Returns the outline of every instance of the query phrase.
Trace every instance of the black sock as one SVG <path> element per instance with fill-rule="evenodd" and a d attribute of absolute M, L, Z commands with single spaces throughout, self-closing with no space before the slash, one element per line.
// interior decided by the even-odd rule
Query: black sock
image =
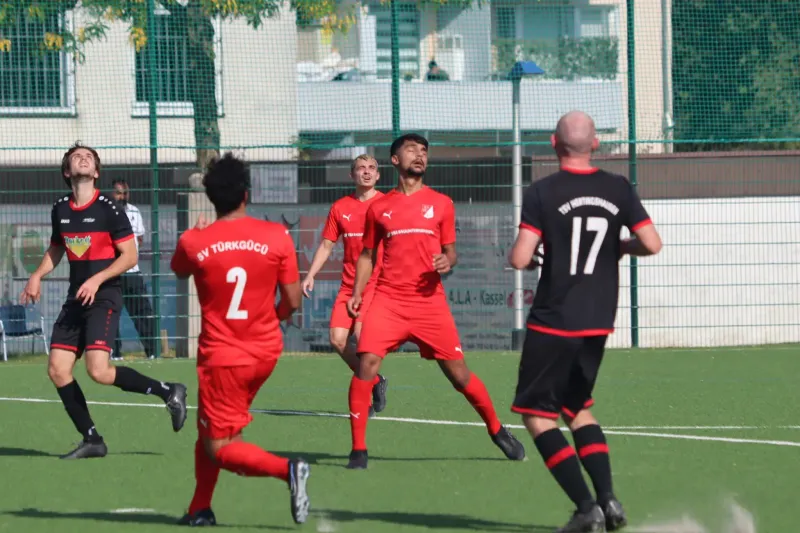
<path fill-rule="evenodd" d="M 584 467 L 592 480 L 598 500 L 604 503 L 613 497 L 612 478 L 609 451 L 603 431 L 599 425 L 593 424 L 580 428 L 572 433 L 578 454 Z"/>
<path fill-rule="evenodd" d="M 114 385 L 124 391 L 142 394 L 151 394 L 156 395 L 166 402 L 168 399 L 172 390 L 170 386 L 166 383 L 157 381 L 141 374 L 130 367 L 118 366 L 116 369 L 116 376 L 114 381 Z"/>
<path fill-rule="evenodd" d="M 575 452 L 559 429 L 552 429 L 541 434 L 533 440 L 547 467 L 567 495 L 575 504 L 580 512 L 589 512 L 595 503 L 590 491 L 582 475 L 580 465 Z"/>
<path fill-rule="evenodd" d="M 85 397 L 77 381 L 74 380 L 63 387 L 57 387 L 57 391 L 64 406 L 74 425 L 87 441 L 96 441 L 103 439 L 96 430 L 93 422 L 89 413 Z"/>

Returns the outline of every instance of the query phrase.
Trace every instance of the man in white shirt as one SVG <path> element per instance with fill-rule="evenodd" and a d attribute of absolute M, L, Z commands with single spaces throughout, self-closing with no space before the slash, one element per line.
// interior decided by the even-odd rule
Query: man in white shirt
<path fill-rule="evenodd" d="M 137 330 L 146 354 L 150 358 L 154 358 L 156 337 L 154 327 L 154 318 L 143 277 L 137 264 L 121 277 L 123 297 L 123 302 Z M 123 179 L 116 179 L 113 183 L 113 197 L 117 204 L 123 206 L 132 226 L 137 248 L 137 253 L 143 241 L 145 230 L 143 219 L 139 210 L 135 205 L 128 203 L 130 192 L 127 182 Z M 120 331 L 118 332 L 112 359 L 122 359 Z"/>

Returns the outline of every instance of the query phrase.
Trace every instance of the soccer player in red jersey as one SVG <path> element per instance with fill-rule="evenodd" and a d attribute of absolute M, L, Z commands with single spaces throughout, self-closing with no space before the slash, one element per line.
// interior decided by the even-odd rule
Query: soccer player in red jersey
<path fill-rule="evenodd" d="M 216 518 L 210 507 L 220 468 L 245 476 L 276 477 L 288 483 L 291 495 L 291 510 L 294 521 L 301 524 L 307 518 L 309 506 L 306 483 L 310 473 L 310 465 L 301 459 L 292 460 L 274 455 L 242 439 L 242 430 L 253 420 L 248 410 L 260 388 L 273 372 L 283 349 L 283 340 L 279 322 L 289 318 L 299 308 L 302 298 L 294 243 L 284 226 L 248 216 L 245 207 L 250 184 L 249 171 L 245 163 L 228 154 L 210 165 L 203 182 L 208 196 L 217 213 L 217 220 L 205 228 L 203 223 L 181 235 L 170 267 L 180 279 L 194 276 L 201 308 L 202 323 L 197 358 L 198 390 L 199 401 L 197 423 L 199 437 L 195 446 L 196 489 L 187 513 L 180 521 L 180 525 L 199 526 L 216 525 Z M 276 288 L 280 289 L 280 302 L 275 305 Z"/>
<path fill-rule="evenodd" d="M 359 317 L 354 318 L 348 313 L 347 303 L 352 296 L 357 261 L 363 248 L 364 225 L 368 208 L 384 194 L 374 188 L 380 178 L 377 161 L 364 153 L 353 160 L 350 175 L 356 186 L 355 193 L 337 200 L 330 209 L 322 236 L 322 240 L 313 258 L 307 274 L 301 285 L 305 297 L 309 298 L 314 288 L 315 277 L 329 258 L 337 241 L 341 236 L 344 247 L 344 254 L 342 278 L 340 289 L 332 309 L 330 321 L 330 344 L 353 372 L 357 371 L 359 362 L 355 349 L 366 313 L 374 294 L 375 283 L 380 270 L 380 253 L 378 263 L 364 291 Z M 372 404 L 369 415 L 385 409 L 387 381 L 384 376 L 377 374 L 372 390 Z M 352 336 L 354 343 L 348 342 Z"/>
<path fill-rule="evenodd" d="M 397 138 L 391 145 L 391 160 L 399 175 L 398 187 L 373 203 L 367 213 L 363 248 L 357 264 L 355 287 L 347 308 L 356 317 L 362 309 L 364 291 L 378 259 L 378 246 L 383 243 L 383 263 L 370 309 L 366 316 L 357 348 L 360 360 L 357 374 L 352 378 L 349 395 L 352 447 L 348 468 L 362 469 L 367 467 L 366 427 L 370 393 L 384 356 L 407 341 L 417 343 L 423 358 L 435 360 L 454 387 L 463 394 L 485 422 L 492 440 L 509 459 L 522 460 L 526 456 L 523 446 L 500 422 L 485 385 L 466 365 L 456 326 L 448 305 L 440 277 L 456 264 L 455 210 L 451 198 L 422 184 L 428 160 L 428 141 L 422 136 L 410 134 Z"/>

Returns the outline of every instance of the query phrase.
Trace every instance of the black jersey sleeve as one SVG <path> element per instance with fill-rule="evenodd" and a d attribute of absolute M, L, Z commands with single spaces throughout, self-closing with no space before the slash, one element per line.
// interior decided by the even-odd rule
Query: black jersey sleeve
<path fill-rule="evenodd" d="M 638 194 L 632 184 L 628 183 L 627 221 L 626 219 L 625 223 L 626 226 L 632 233 L 640 228 L 652 223 L 649 215 L 642 203 Z"/>
<path fill-rule="evenodd" d="M 63 246 L 64 244 L 63 238 L 61 233 L 60 224 L 60 220 L 57 212 L 59 203 L 55 203 L 51 211 L 51 238 L 50 240 L 51 246 Z"/>
<path fill-rule="evenodd" d="M 133 229 L 129 220 L 123 209 L 112 200 L 108 200 L 109 212 L 107 221 L 108 225 L 108 231 L 114 244 L 126 241 L 134 237 Z"/>
<path fill-rule="evenodd" d="M 540 193 L 537 184 L 532 184 L 524 193 L 521 211 L 521 218 L 520 229 L 526 229 L 540 236 L 542 235 L 542 213 Z"/>

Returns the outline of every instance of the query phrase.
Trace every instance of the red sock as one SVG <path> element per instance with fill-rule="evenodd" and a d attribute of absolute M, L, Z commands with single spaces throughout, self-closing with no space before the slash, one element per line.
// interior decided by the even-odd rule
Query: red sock
<path fill-rule="evenodd" d="M 357 376 L 352 376 L 349 392 L 349 403 L 352 443 L 352 450 L 366 450 L 366 430 L 369 413 L 369 409 L 373 384 L 372 380 L 367 381 L 359 379 Z"/>
<path fill-rule="evenodd" d="M 491 399 L 485 386 L 478 376 L 472 373 L 466 387 L 459 390 L 467 399 L 483 420 L 486 425 L 490 435 L 494 435 L 500 430 L 501 426 Z"/>
<path fill-rule="evenodd" d="M 222 468 L 240 475 L 258 477 L 273 477 L 288 481 L 289 475 L 289 460 L 272 454 L 251 443 L 240 441 L 234 441 L 217 451 L 216 458 Z"/>
<path fill-rule="evenodd" d="M 210 508 L 213 495 L 220 471 L 219 467 L 213 462 L 206 452 L 200 439 L 197 439 L 195 447 L 195 467 L 196 487 L 194 495 L 188 510 L 189 514 L 193 514 L 201 510 Z"/>

